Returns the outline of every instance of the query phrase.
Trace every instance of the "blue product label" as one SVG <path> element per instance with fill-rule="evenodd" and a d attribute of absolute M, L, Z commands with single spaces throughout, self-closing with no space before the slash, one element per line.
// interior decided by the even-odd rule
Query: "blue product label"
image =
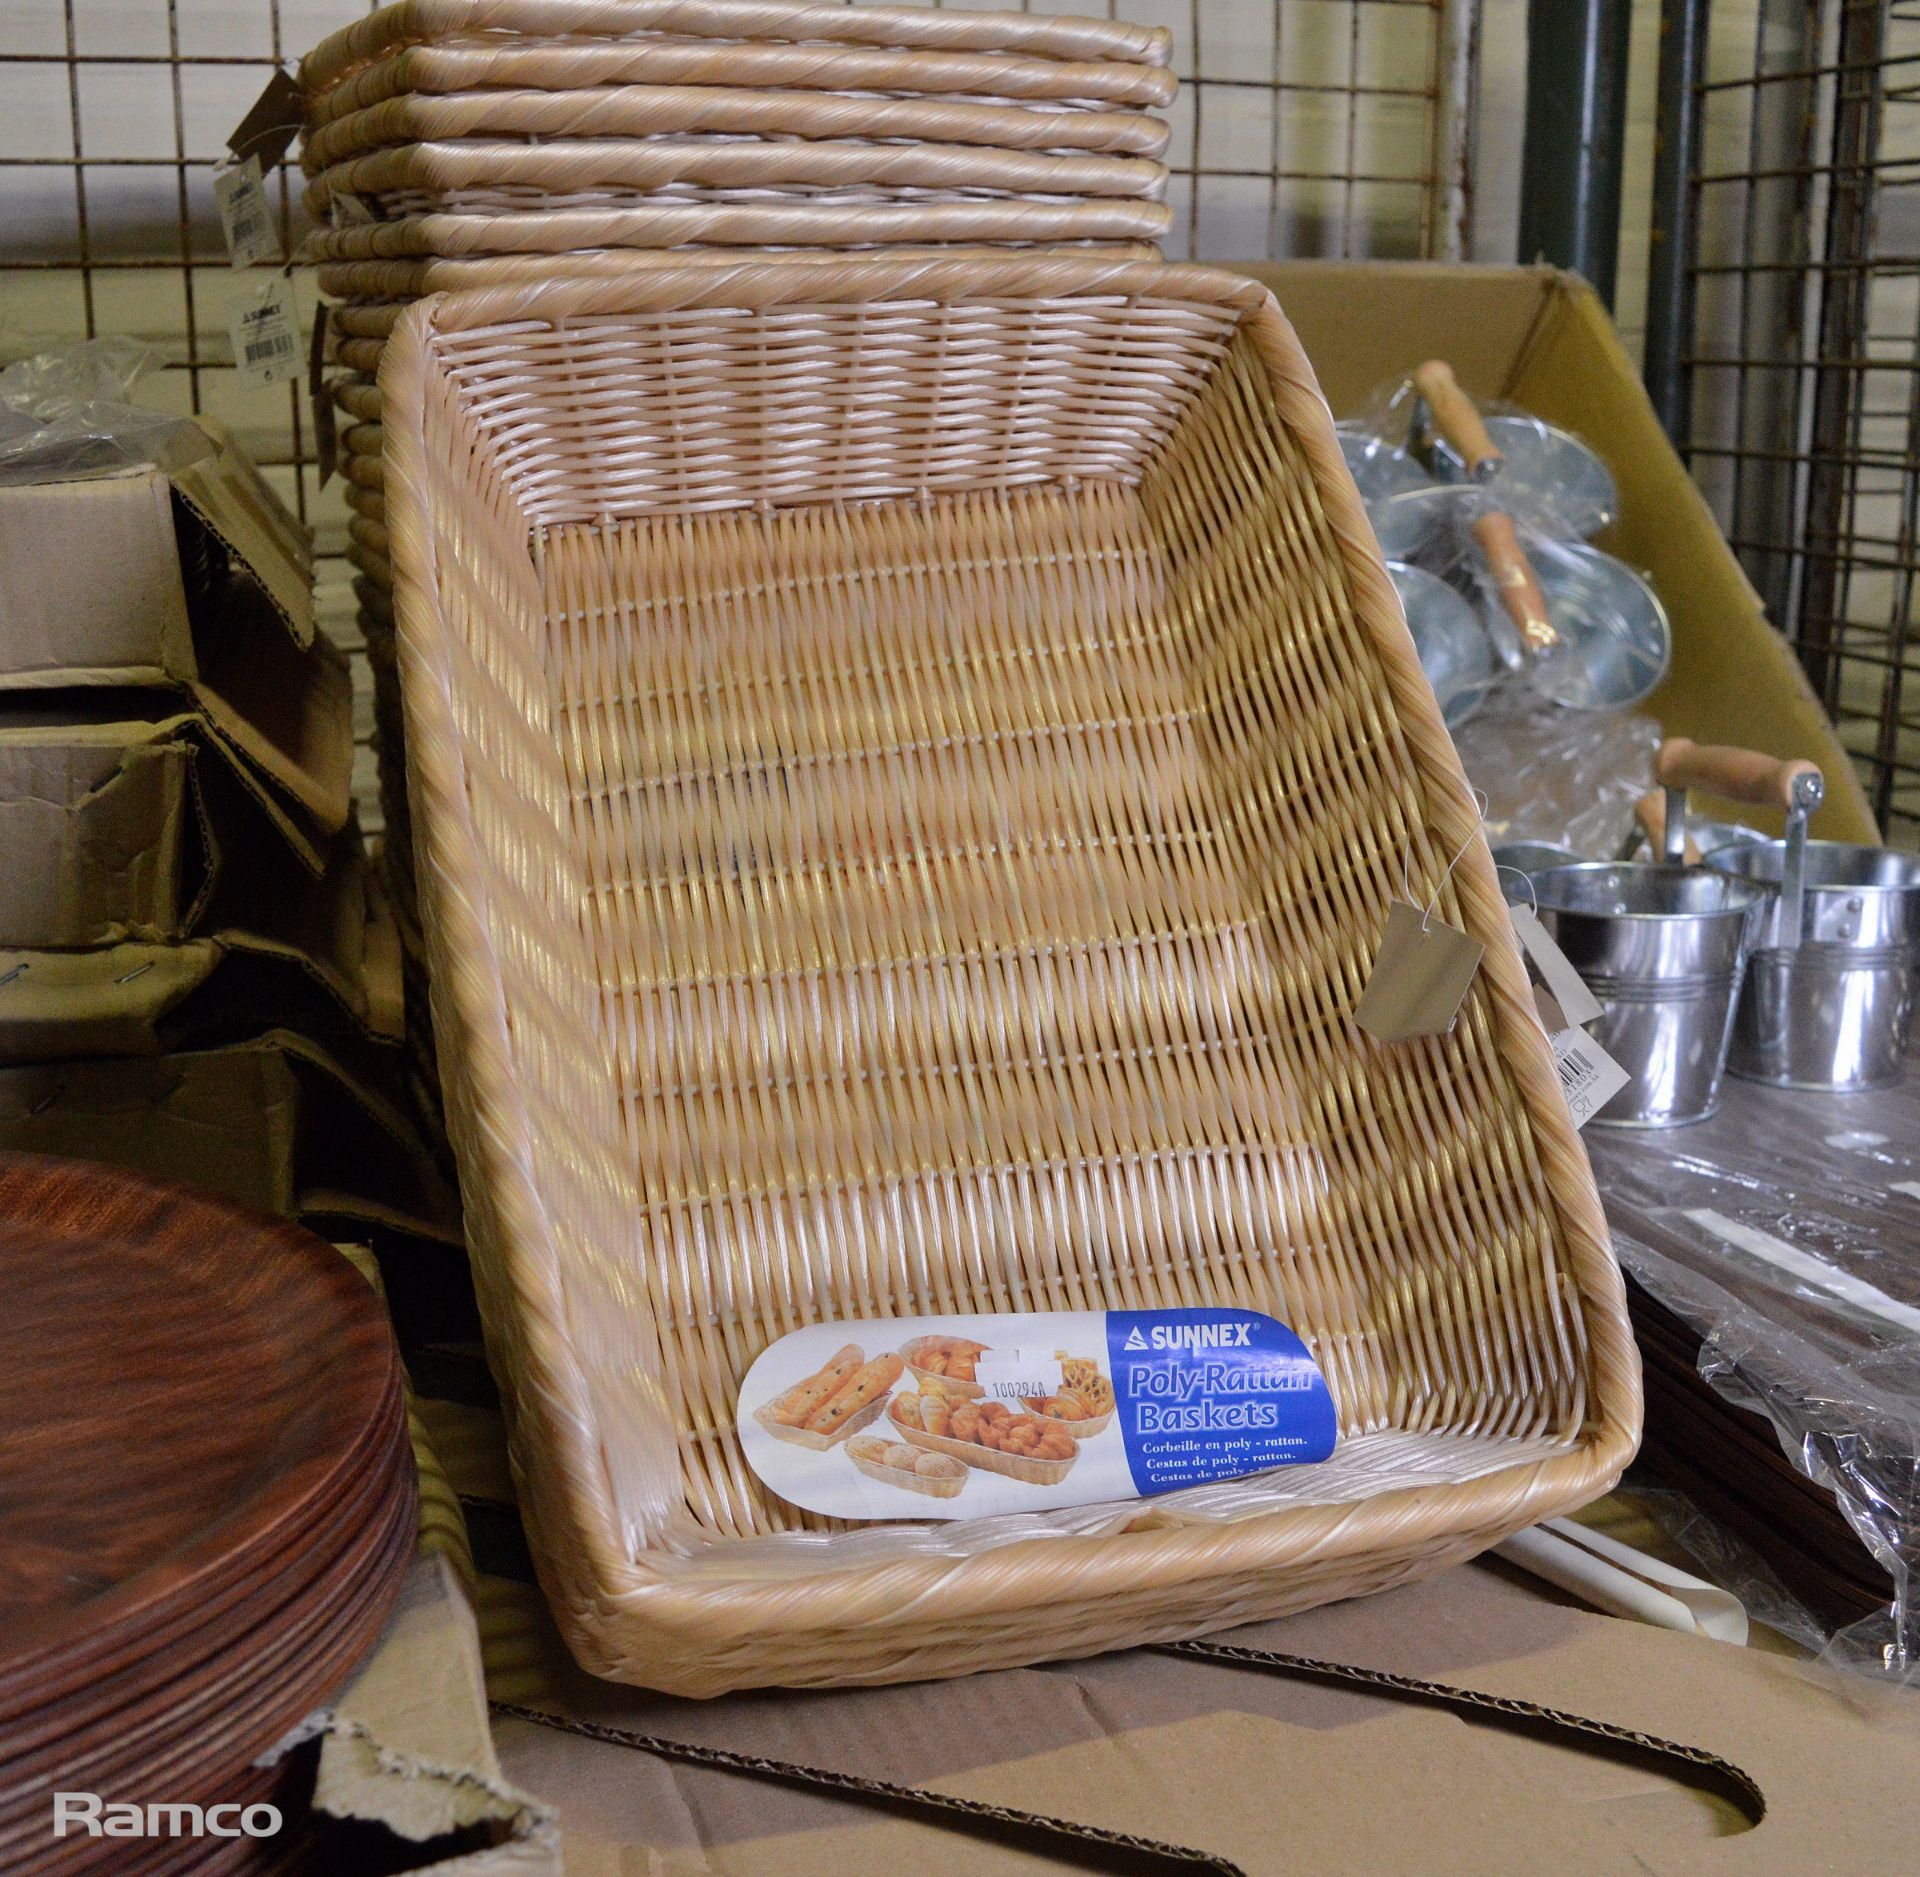
<path fill-rule="evenodd" d="M 1324 1378 L 1299 1336 L 1273 1318 L 1234 1308 L 1107 1312 L 1106 1334 L 1120 1430 L 1135 1489 L 1146 1497 L 1286 1465 L 1326 1460 L 1335 1448 L 1337 1415 Z"/>

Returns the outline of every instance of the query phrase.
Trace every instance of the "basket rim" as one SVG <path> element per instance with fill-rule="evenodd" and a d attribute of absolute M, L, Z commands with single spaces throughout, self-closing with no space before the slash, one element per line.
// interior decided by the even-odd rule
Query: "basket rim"
<path fill-rule="evenodd" d="M 1173 38 L 1170 27 L 1006 11 L 934 13 L 918 8 L 880 6 L 852 9 L 800 0 L 400 0 L 325 37 L 302 58 L 295 73 L 303 91 L 323 92 L 388 49 L 447 35 L 486 30 L 529 35 L 666 33 L 796 43 L 819 41 L 887 48 L 1014 52 L 1069 61 L 1118 61 L 1165 68 L 1172 60 Z"/>
<path fill-rule="evenodd" d="M 509 286 L 519 291 L 558 278 L 622 278 L 636 271 L 675 267 L 738 268 L 751 259 L 761 265 L 812 267 L 849 264 L 864 257 L 866 250 L 799 248 L 745 257 L 737 250 L 714 248 L 679 249 L 667 253 L 638 249 L 602 248 L 570 251 L 564 256 L 540 255 L 379 258 L 321 264 L 315 273 L 319 290 L 349 304 L 391 310 L 394 324 L 408 306 L 431 294 L 452 295 Z M 963 244 L 903 245 L 885 250 L 891 262 L 971 259 L 992 261 L 1011 253 L 1037 260 L 1040 250 Z M 1084 251 L 1066 243 L 1064 252 L 1083 260 L 1089 252 L 1105 256 L 1109 263 L 1158 261 L 1158 251 L 1146 243 L 1101 243 Z M 451 274 L 457 285 L 438 279 Z"/>
<path fill-rule="evenodd" d="M 1462 925 L 1488 943 L 1482 969 L 1496 1060 L 1513 1085 L 1539 1155 L 1566 1303 L 1586 1335 L 1584 1417 L 1561 1452 L 1529 1453 L 1462 1485 L 1400 1487 L 1355 1503 L 1292 1505 L 1234 1522 L 1022 1540 L 974 1557 L 892 1558 L 882 1566 L 847 1564 L 792 1583 L 664 1576 L 622 1541 L 586 1376 L 565 1334 L 564 1286 L 551 1239 L 519 1244 L 488 1318 L 510 1304 L 520 1370 L 506 1379 L 548 1479 L 530 1534 L 542 1578 L 584 1666 L 633 1664 L 610 1640 L 625 1618 L 687 1643 L 832 1631 L 828 1605 L 870 1624 L 878 1576 L 895 1610 L 938 1591 L 944 1620 L 993 1615 L 1049 1601 L 1053 1574 L 1020 1562 L 1071 1558 L 1076 1595 L 1089 1599 L 1403 1546 L 1473 1537 L 1473 1548 L 1607 1489 L 1637 1448 L 1640 1420 L 1640 1374 L 1621 1277 L 1589 1165 L 1565 1103 L 1517 949 L 1503 940 L 1505 905 L 1468 785 L 1417 656 L 1310 366 L 1272 293 L 1260 282 L 1213 268 L 1055 258 L 976 262 L 847 259 L 830 274 L 750 263 L 731 269 L 658 266 L 614 279 L 561 281 L 428 296 L 406 310 L 381 361 L 397 616 L 422 873 L 433 882 L 435 958 L 491 959 L 482 908 L 462 886 L 478 844 L 453 722 L 446 645 L 437 637 L 424 506 L 424 415 L 431 359 L 440 338 L 499 324 L 714 308 L 755 311 L 808 303 L 1091 297 L 1123 307 L 1131 299 L 1233 310 L 1271 374 L 1281 417 L 1311 466 L 1359 616 L 1375 641 L 1436 848 L 1460 852 L 1450 886 Z M 531 1124 L 514 1076 L 505 1000 L 497 976 L 435 970 L 435 1018 L 467 1046 L 452 1054 L 486 1118 L 467 1144 L 483 1167 L 490 1207 L 545 1232 L 544 1205 L 529 1176 Z M 672 1685 L 713 1693 L 696 1675 Z"/>

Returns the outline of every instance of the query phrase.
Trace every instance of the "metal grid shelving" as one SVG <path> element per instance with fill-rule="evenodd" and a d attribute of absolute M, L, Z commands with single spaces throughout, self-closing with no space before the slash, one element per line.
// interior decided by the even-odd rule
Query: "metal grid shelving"
<path fill-rule="evenodd" d="M 303 387 L 246 388 L 231 367 L 226 322 L 248 279 L 227 265 L 211 191 L 226 136 L 272 72 L 359 11 L 368 0 L 6 0 L 0 35 L 0 261 L 9 281 L 0 327 L 0 362 L 56 339 L 126 331 L 148 340 L 161 361 L 142 398 L 180 413 L 209 411 L 234 429 L 317 537 L 322 622 L 357 652 L 344 546 L 347 515 L 338 486 L 321 489 Z M 1182 85 L 1168 158 L 1177 220 L 1169 255 L 1208 259 L 1293 255 L 1411 257 L 1460 253 L 1468 209 L 1470 97 L 1478 0 L 1025 0 L 1025 11 L 1089 12 L 1171 27 Z M 306 228 L 296 177 L 284 169 L 268 183 L 285 253 L 294 254 Z"/>
<path fill-rule="evenodd" d="M 1655 399 L 1774 619 L 1787 635 L 1855 759 L 1884 832 L 1903 845 L 1920 838 L 1920 635 L 1915 618 L 1920 552 L 1920 4 L 1913 0 L 1748 0 L 1740 7 L 1666 0 L 1660 173 L 1656 180 L 1648 364 Z"/>

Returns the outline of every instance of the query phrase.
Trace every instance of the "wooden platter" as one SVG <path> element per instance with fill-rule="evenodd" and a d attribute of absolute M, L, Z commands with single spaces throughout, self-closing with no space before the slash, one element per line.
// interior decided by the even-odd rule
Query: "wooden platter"
<path fill-rule="evenodd" d="M 376 1642 L 417 1542 L 417 1500 L 398 1355 L 375 1295 L 333 1247 L 303 1231 L 171 1185 L 83 1163 L 0 1154 L 0 1279 L 10 1306 L 0 1317 L 0 1469 L 0 1866 L 11 1872 L 186 1869 L 175 1843 L 51 1838 L 52 1788 L 95 1790 L 111 1801 L 200 1803 L 272 1793 L 285 1775 L 251 1764 L 332 1694 Z M 205 1868 L 267 1869 L 273 1845 L 197 1845 Z"/>

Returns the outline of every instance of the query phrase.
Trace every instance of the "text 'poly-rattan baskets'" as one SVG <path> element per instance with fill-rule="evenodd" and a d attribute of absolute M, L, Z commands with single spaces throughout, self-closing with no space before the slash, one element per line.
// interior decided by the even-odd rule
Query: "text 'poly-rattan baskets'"
<path fill-rule="evenodd" d="M 1602 1217 L 1512 942 L 1476 815 L 1305 359 L 1265 290 L 1215 271 L 1059 258 L 912 262 L 846 256 L 832 268 L 677 269 L 430 298 L 409 310 L 381 358 L 386 488 L 413 811 L 445 1089 L 489 1335 L 541 1577 L 573 1649 L 592 1671 L 686 1693 L 945 1675 L 1195 1633 L 1404 1581 L 1606 1489 L 1638 1437 L 1638 1371 Z M 825 1319 L 1189 1303 L 1269 1310 L 1303 1334 L 1329 1379 L 1342 1429 L 1333 1460 L 1147 1501 L 973 1522 L 842 1527 L 786 1506 L 748 1471 L 734 1427 L 739 1380 L 774 1337 Z M 1450 1035 L 1386 1046 L 1352 1022 L 1392 898 L 1408 892 L 1487 942 L 1485 965 Z"/>

